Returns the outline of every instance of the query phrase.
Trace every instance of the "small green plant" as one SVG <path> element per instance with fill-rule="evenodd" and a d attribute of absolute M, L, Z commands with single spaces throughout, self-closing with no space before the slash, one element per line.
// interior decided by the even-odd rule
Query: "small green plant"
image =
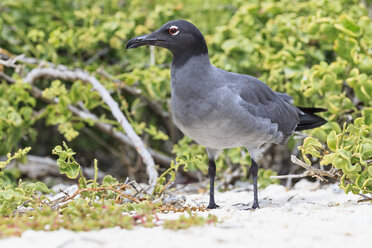
<path fill-rule="evenodd" d="M 167 229 L 176 230 L 185 229 L 189 228 L 193 226 L 199 226 L 207 224 L 213 224 L 218 222 L 218 220 L 216 216 L 211 214 L 208 215 L 207 218 L 202 217 L 197 215 L 190 212 L 188 212 L 188 216 L 184 215 L 182 215 L 176 220 L 166 220 L 164 223 L 164 228 Z"/>
<path fill-rule="evenodd" d="M 4 179 L 0 177 L 0 216 L 5 216 L 11 214 L 18 206 L 22 205 L 26 207 L 38 207 L 42 205 L 41 199 L 44 197 L 39 197 L 39 193 L 49 193 L 50 191 L 44 183 L 40 182 L 32 183 L 28 182 L 24 182 L 23 183 L 21 179 L 15 187 L 13 184 L 4 184 Z M 12 155 L 9 152 L 7 155 L 7 161 L 0 161 L 0 176 L 5 175 L 2 170 L 14 159 L 21 159 L 32 149 L 28 146 L 27 148 L 21 149 L 19 151 Z"/>
<path fill-rule="evenodd" d="M 320 165 L 327 165 L 331 164 L 334 168 L 340 171 L 342 175 L 340 179 L 340 187 L 344 189 L 346 193 L 351 192 L 355 194 L 362 193 L 372 193 L 372 164 L 371 160 L 372 156 L 372 140 L 370 134 L 370 129 L 364 122 L 362 118 L 357 118 L 354 123 L 348 125 L 345 123 L 341 132 L 331 131 L 327 137 L 327 148 L 324 148 L 320 142 L 314 138 L 309 137 L 305 139 L 304 143 L 299 149 L 301 150 L 303 157 L 307 164 L 312 164 L 307 154 L 320 159 Z"/>
<path fill-rule="evenodd" d="M 270 176 L 277 176 L 277 174 L 275 171 L 268 169 L 262 169 L 261 167 L 258 171 L 258 183 L 260 188 L 265 188 L 270 185 L 273 184 L 278 184 L 281 182 L 277 179 L 270 178 L 272 177 Z"/>
<path fill-rule="evenodd" d="M 184 152 L 183 154 L 177 156 L 176 159 L 171 161 L 171 164 L 169 168 L 160 175 L 157 181 L 154 192 L 156 195 L 160 196 L 170 185 L 175 180 L 176 174 L 180 166 L 184 166 L 183 169 L 187 171 L 189 167 L 193 168 L 197 165 L 202 163 L 202 155 L 198 154 L 193 156 L 193 155 L 188 152 Z"/>
<path fill-rule="evenodd" d="M 57 159 L 57 164 L 61 173 L 62 174 L 66 174 L 67 177 L 71 179 L 76 179 L 79 174 L 82 175 L 81 169 L 79 164 L 76 161 L 73 156 L 74 155 L 76 154 L 72 149 L 67 146 L 65 142 L 63 142 L 63 147 L 59 146 L 57 146 L 53 149 L 52 154 L 56 155 L 60 158 Z"/>
<path fill-rule="evenodd" d="M 4 219 L 0 224 L 0 238 L 16 235 L 20 235 L 25 231 L 30 229 L 37 230 L 51 231 L 63 228 L 75 231 L 87 231 L 118 226 L 127 230 L 139 225 L 146 227 L 151 227 L 162 225 L 167 229 L 168 221 L 164 222 L 158 218 L 157 213 L 164 212 L 178 212 L 189 211 L 190 218 L 181 216 L 179 220 L 174 220 L 180 228 L 184 228 L 216 222 L 217 217 L 210 215 L 206 218 L 191 213 L 191 211 L 205 211 L 205 208 L 199 208 L 186 206 L 179 209 L 171 206 L 163 206 L 161 201 L 151 202 L 162 194 L 174 179 L 178 165 L 174 165 L 160 176 L 155 197 L 144 193 L 140 195 L 131 193 L 134 189 L 129 185 L 122 183 L 110 175 L 106 175 L 100 184 L 97 180 L 98 165 L 95 160 L 95 175 L 93 179 L 86 179 L 83 175 L 79 163 L 74 159 L 75 152 L 64 142 L 62 146 L 56 146 L 52 153 L 58 156 L 57 163 L 61 174 L 65 174 L 68 178 L 73 179 L 79 178 L 79 187 L 71 196 L 63 195 L 59 198 L 52 201 L 45 194 L 51 193 L 47 186 L 41 182 L 26 183 L 21 181 L 15 186 L 2 184 L 0 191 L 0 216 Z M 7 160 L 0 162 L 1 170 L 13 159 L 20 159 L 29 152 L 30 148 L 20 150 L 13 155 L 7 154 Z M 181 158 L 177 160 L 179 165 L 187 163 L 190 159 Z M 170 177 L 164 186 L 166 176 Z"/>

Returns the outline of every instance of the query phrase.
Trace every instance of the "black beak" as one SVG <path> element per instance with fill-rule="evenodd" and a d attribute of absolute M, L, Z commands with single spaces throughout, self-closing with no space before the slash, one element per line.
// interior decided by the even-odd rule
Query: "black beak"
<path fill-rule="evenodd" d="M 130 39 L 126 45 L 126 49 L 136 48 L 142 46 L 159 46 L 159 42 L 160 43 L 165 40 L 161 40 L 156 38 L 151 37 L 151 34 L 147 34 L 149 35 L 144 35 L 133 38 L 131 40 Z"/>

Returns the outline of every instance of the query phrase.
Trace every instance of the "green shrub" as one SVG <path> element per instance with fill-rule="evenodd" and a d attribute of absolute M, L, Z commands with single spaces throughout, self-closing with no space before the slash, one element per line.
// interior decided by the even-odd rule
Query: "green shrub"
<path fill-rule="evenodd" d="M 151 148 L 170 154 L 173 144 L 176 155 L 188 154 L 192 157 L 199 154 L 201 158 L 185 166 L 191 170 L 200 169 L 206 173 L 206 156 L 202 148 L 185 139 L 179 141 L 172 128 L 171 120 L 154 112 L 148 101 L 156 102 L 162 110 L 169 113 L 170 82 L 169 73 L 170 53 L 163 49 L 156 49 L 155 66 L 151 66 L 148 47 L 129 53 L 125 52 L 125 44 L 128 39 L 151 31 L 169 20 L 183 18 L 194 22 L 205 35 L 209 48 L 211 59 L 216 66 L 236 72 L 250 74 L 259 78 L 275 90 L 290 94 L 299 106 L 325 107 L 329 110 L 322 115 L 330 122 L 323 126 L 306 133 L 325 143 L 330 134 L 340 134 L 345 122 L 349 124 L 360 117 L 366 125 L 366 132 L 370 133 L 372 120 L 372 51 L 372 23 L 365 5 L 371 1 L 345 0 L 328 1 L 322 0 L 294 1 L 290 0 L 206 1 L 187 0 L 182 3 L 174 1 L 129 1 L 109 0 L 105 1 L 5 0 L 0 3 L 2 11 L 0 17 L 0 45 L 2 54 L 22 54 L 75 68 L 81 68 L 95 75 L 112 93 L 137 133 L 146 138 Z M 116 129 L 121 130 L 120 125 L 111 119 L 111 115 L 97 94 L 86 84 L 78 81 L 74 82 L 39 80 L 34 85 L 42 90 L 45 99 L 59 98 L 58 103 L 47 102 L 32 95 L 30 86 L 23 84 L 21 78 L 35 66 L 30 64 L 23 64 L 22 70 L 0 66 L 0 71 L 11 77 L 15 84 L 2 79 L 0 86 L 0 134 L 1 140 L 0 153 L 5 154 L 26 145 L 37 146 L 34 142 L 36 136 L 44 131 L 37 122 L 41 120 L 47 125 L 58 127 L 58 131 L 68 140 L 89 144 L 83 149 L 92 149 L 94 143 L 79 136 L 82 129 L 91 129 L 93 121 L 80 120 L 67 109 L 68 104 L 77 105 L 80 101 L 85 108 L 101 117 L 99 121 L 113 124 Z M 217 164 L 219 172 L 228 166 L 225 158 L 234 163 L 249 165 L 248 153 L 239 148 L 223 152 Z M 142 98 L 123 91 L 120 84 L 125 84 L 141 91 Z M 100 69 L 114 75 L 112 79 L 101 75 Z M 357 138 L 355 147 L 362 146 L 361 140 Z M 112 143 L 112 138 L 104 136 L 106 143 Z"/>
<path fill-rule="evenodd" d="M 366 126 L 362 118 L 357 118 L 353 124 L 346 125 L 346 122 L 341 132 L 333 131 L 328 134 L 327 139 L 327 148 L 325 149 L 321 143 L 315 139 L 310 137 L 305 139 L 304 144 L 300 148 L 305 161 L 309 164 L 312 162 L 305 155 L 311 155 L 320 159 L 320 165 L 327 165 L 331 164 L 335 169 L 342 171 L 342 174 L 340 187 L 344 189 L 347 193 L 351 191 L 356 194 L 360 193 L 372 193 L 372 140 L 370 134 L 371 127 Z"/>

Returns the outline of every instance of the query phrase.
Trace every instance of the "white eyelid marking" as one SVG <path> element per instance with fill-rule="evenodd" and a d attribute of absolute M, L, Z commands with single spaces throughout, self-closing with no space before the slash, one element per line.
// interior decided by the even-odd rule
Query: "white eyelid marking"
<path fill-rule="evenodd" d="M 173 25 L 173 27 L 172 25 L 169 29 L 169 33 L 172 35 L 177 35 L 179 32 L 179 28 L 178 27 Z M 171 31 L 172 29 L 176 29 L 176 32 L 172 33 Z"/>

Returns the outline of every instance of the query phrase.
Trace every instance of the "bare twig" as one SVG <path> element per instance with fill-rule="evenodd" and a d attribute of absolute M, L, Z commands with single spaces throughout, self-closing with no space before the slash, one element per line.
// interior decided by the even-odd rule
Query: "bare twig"
<path fill-rule="evenodd" d="M 327 171 L 323 169 L 319 169 L 309 165 L 298 159 L 296 156 L 292 155 L 291 160 L 293 163 L 302 167 L 307 170 L 305 172 L 301 174 L 289 175 L 271 176 L 271 178 L 276 179 L 300 178 L 301 178 L 309 176 L 315 177 L 322 181 L 327 181 L 327 180 L 324 176 L 337 179 L 341 179 L 340 178 L 334 171 Z"/>
<path fill-rule="evenodd" d="M 69 110 L 75 115 L 83 119 L 89 119 L 94 120 L 94 126 L 100 130 L 111 136 L 121 143 L 130 147 L 135 148 L 134 143 L 123 133 L 115 130 L 113 126 L 109 124 L 100 122 L 98 117 L 91 113 L 87 110 L 80 110 L 72 105 L 68 105 Z M 67 67 L 63 65 L 56 65 L 52 63 L 46 61 L 40 60 L 34 58 L 30 58 L 22 56 L 17 56 L 17 61 L 24 63 L 42 66 L 57 68 L 61 70 L 67 69 Z M 168 156 L 152 149 L 148 148 L 150 153 L 158 164 L 165 166 L 169 166 L 171 162 L 171 158 Z M 58 103 L 59 99 L 58 98 L 50 99 L 44 98 L 40 89 L 33 85 L 31 91 L 32 95 L 37 98 L 42 100 L 48 103 Z M 142 92 L 138 89 L 127 86 L 128 88 L 127 91 L 136 96 L 140 96 Z M 0 77 L 3 78 L 10 83 L 15 83 L 15 80 L 4 73 L 0 71 Z M 8 60 L 11 58 L 9 56 L 3 53 L 0 53 L 0 58 Z M 111 76 L 107 74 L 100 74 L 117 83 L 121 80 L 113 80 Z M 169 114 L 165 111 L 163 111 L 163 118 L 169 118 Z M 155 104 L 150 106 L 156 106 L 155 108 L 159 110 L 162 108 L 155 101 Z M 122 85 L 126 86 L 123 82 Z"/>
<path fill-rule="evenodd" d="M 156 171 L 155 164 L 151 155 L 145 147 L 141 139 L 135 132 L 121 111 L 118 105 L 111 96 L 105 88 L 94 76 L 90 75 L 86 72 L 81 70 L 76 70 L 74 71 L 65 69 L 55 68 L 35 68 L 24 78 L 24 82 L 31 84 L 39 78 L 58 78 L 66 80 L 80 80 L 92 84 L 93 88 L 99 92 L 101 96 L 104 101 L 110 108 L 112 113 L 117 120 L 123 128 L 134 145 L 136 150 L 141 156 L 143 160 L 146 165 L 146 170 L 149 177 L 149 182 L 151 186 L 155 185 L 158 176 L 158 172 Z"/>
<path fill-rule="evenodd" d="M 131 200 L 137 203 L 139 203 L 140 202 L 136 199 L 128 195 L 124 194 L 119 190 L 115 188 L 112 186 L 108 187 L 104 187 L 92 188 L 85 188 L 77 190 L 74 194 L 69 197 L 64 199 L 63 202 L 65 202 L 74 198 L 79 194 L 80 194 L 83 192 L 91 192 L 108 191 L 113 191 L 117 193 L 121 196 Z M 126 188 L 131 187 L 127 185 L 123 188 Z M 124 187 L 122 186 L 120 189 L 121 189 Z"/>
<path fill-rule="evenodd" d="M 87 110 L 81 110 L 72 105 L 68 105 L 69 110 L 75 115 L 83 119 L 89 119 L 94 121 L 94 126 L 117 140 L 121 143 L 130 147 L 135 148 L 134 144 L 124 133 L 114 130 L 114 126 L 106 123 L 100 122 L 98 117 Z M 171 158 L 166 155 L 160 153 L 148 147 L 150 153 L 158 164 L 169 166 L 171 162 Z M 32 86 L 32 90 L 31 93 L 37 98 L 41 99 L 46 102 L 58 103 L 58 98 L 51 99 L 47 99 L 42 97 L 42 91 L 38 88 L 36 86 Z"/>
<path fill-rule="evenodd" d="M 312 166 L 308 165 L 302 161 L 297 158 L 296 156 L 292 155 L 291 157 L 291 161 L 296 164 L 302 167 L 311 172 L 311 174 L 309 175 L 319 177 L 322 181 L 326 179 L 322 176 L 326 176 L 332 178 L 338 179 L 338 176 L 335 174 L 333 174 L 328 171 L 320 169 L 318 169 Z"/>
<path fill-rule="evenodd" d="M 21 55 L 13 57 L 8 57 L 7 60 L 0 59 L 0 65 L 2 65 L 8 67 L 17 68 L 16 62 L 21 59 L 25 57 L 24 56 L 22 53 Z"/>
<path fill-rule="evenodd" d="M 360 202 L 372 201 L 372 197 L 370 196 L 365 195 L 365 194 L 360 193 L 358 194 L 364 198 L 357 201 Z"/>
<path fill-rule="evenodd" d="M 107 78 L 116 83 L 126 92 L 130 94 L 140 98 L 142 100 L 157 114 L 163 118 L 169 120 L 170 116 L 168 112 L 164 111 L 161 105 L 159 102 L 152 100 L 148 98 L 143 95 L 141 90 L 127 85 L 123 82 L 121 80 L 115 79 L 110 75 L 102 69 L 98 69 L 97 72 L 98 73 L 102 76 Z"/>
<path fill-rule="evenodd" d="M 117 131 L 115 131 L 113 126 L 109 124 L 105 123 L 99 122 L 99 118 L 95 115 L 87 111 L 83 111 L 71 105 L 67 106 L 71 112 L 83 119 L 89 119 L 94 120 L 94 125 L 99 129 L 104 132 L 113 137 L 123 144 L 135 148 L 134 144 L 126 135 L 121 132 Z M 158 163 L 160 163 L 164 165 L 169 165 L 171 162 L 171 158 L 156 151 L 150 148 L 147 149 L 157 162 Z"/>
<path fill-rule="evenodd" d="M 15 80 L 4 73 L 0 71 L 0 77 L 7 81 L 8 82 L 14 84 L 16 81 Z"/>
<path fill-rule="evenodd" d="M 305 177 L 310 176 L 310 172 L 308 171 L 305 172 L 301 174 L 295 174 L 283 175 L 275 176 L 271 176 L 271 178 L 276 179 L 280 179 L 301 178 Z"/>
<path fill-rule="evenodd" d="M 150 48 L 150 66 L 154 66 L 156 61 L 155 60 L 155 47 L 153 46 L 148 47 Z"/>
<path fill-rule="evenodd" d="M 110 47 L 107 46 L 100 50 L 86 61 L 87 66 L 88 65 L 92 63 L 96 60 L 100 58 L 100 57 L 105 55 L 106 54 L 110 51 Z"/>
<path fill-rule="evenodd" d="M 5 60 L 14 62 L 14 64 L 19 61 L 19 62 L 27 64 L 37 65 L 41 67 L 52 67 L 60 69 L 67 69 L 67 67 L 63 65 L 56 65 L 52 63 L 47 61 L 41 60 L 35 59 L 37 58 L 26 57 L 22 54 L 14 57 L 11 57 L 8 55 L 0 52 L 0 58 Z M 12 66 L 7 66 L 10 67 L 14 67 Z"/>
<path fill-rule="evenodd" d="M 17 163 L 17 166 L 21 173 L 26 174 L 31 178 L 44 178 L 47 176 L 59 176 L 61 175 L 58 169 L 56 160 L 53 159 L 48 157 L 43 157 L 32 155 L 28 155 L 27 158 L 27 163 Z"/>

